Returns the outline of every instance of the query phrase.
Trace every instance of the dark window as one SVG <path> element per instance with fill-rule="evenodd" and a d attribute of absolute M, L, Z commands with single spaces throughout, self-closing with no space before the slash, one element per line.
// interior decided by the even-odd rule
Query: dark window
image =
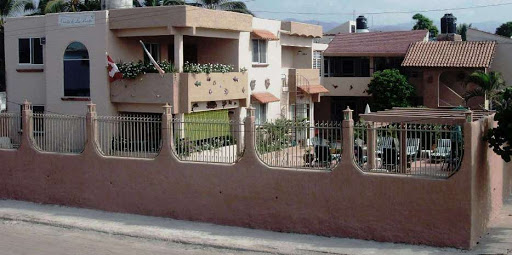
<path fill-rule="evenodd" d="M 30 39 L 19 39 L 19 63 L 23 63 L 30 64 L 30 58 L 31 60 L 30 53 Z"/>
<path fill-rule="evenodd" d="M 86 47 L 82 43 L 76 42 L 72 42 L 66 49 L 64 56 L 64 96 L 75 97 L 90 97 L 90 64 L 88 52 Z"/>
<path fill-rule="evenodd" d="M 370 77 L 370 63 L 369 58 L 359 57 L 324 57 L 324 77 Z"/>
<path fill-rule="evenodd" d="M 39 38 L 33 38 L 31 39 L 32 43 L 32 63 L 35 64 L 43 64 L 43 49 L 41 43 L 41 39 Z"/>
<path fill-rule="evenodd" d="M 405 58 L 397 57 L 376 57 L 378 58 L 374 58 L 374 71 L 380 71 L 388 69 L 396 69 L 401 70 L 401 65 L 404 59 Z"/>
<path fill-rule="evenodd" d="M 39 38 L 21 38 L 23 39 L 19 39 L 19 63 L 22 64 L 43 64 L 43 49 L 41 43 L 41 39 Z"/>
<path fill-rule="evenodd" d="M 154 43 L 145 43 L 144 45 L 151 55 L 155 61 L 160 61 L 160 44 Z M 145 63 L 149 63 L 149 58 L 145 52 L 144 53 L 144 61 Z"/>

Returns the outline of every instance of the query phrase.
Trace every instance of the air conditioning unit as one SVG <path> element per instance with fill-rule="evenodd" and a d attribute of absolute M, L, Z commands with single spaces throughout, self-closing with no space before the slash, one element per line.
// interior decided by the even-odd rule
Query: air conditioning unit
<path fill-rule="evenodd" d="M 289 87 L 285 86 L 283 86 L 282 89 L 283 92 L 288 92 L 289 91 Z"/>

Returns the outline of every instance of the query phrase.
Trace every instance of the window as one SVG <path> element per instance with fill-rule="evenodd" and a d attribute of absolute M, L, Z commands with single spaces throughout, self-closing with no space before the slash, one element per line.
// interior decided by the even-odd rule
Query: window
<path fill-rule="evenodd" d="M 255 40 L 252 40 L 253 45 L 252 60 L 253 63 L 259 63 L 266 64 L 267 62 L 267 41 L 263 40 L 259 40 L 253 39 Z"/>
<path fill-rule="evenodd" d="M 254 104 L 255 110 L 255 123 L 260 124 L 262 124 L 266 122 L 267 108 L 267 104 Z"/>
<path fill-rule="evenodd" d="M 64 58 L 64 96 L 69 97 L 90 97 L 90 62 L 87 48 L 82 43 L 78 42 L 74 42 L 69 44 L 65 51 Z"/>
<path fill-rule="evenodd" d="M 320 51 L 314 51 L 313 56 L 313 69 L 321 69 L 322 59 L 322 52 Z"/>
<path fill-rule="evenodd" d="M 160 44 L 154 43 L 145 43 L 144 45 L 154 59 L 156 61 L 160 61 Z M 143 52 L 144 56 L 144 61 L 145 63 L 149 63 L 149 58 L 145 52 Z"/>
<path fill-rule="evenodd" d="M 327 77 L 370 77 L 370 63 L 369 58 L 365 57 L 324 57 L 324 76 Z"/>
<path fill-rule="evenodd" d="M 41 44 L 41 38 L 20 38 L 19 41 L 19 48 L 18 46 L 19 54 L 19 64 L 43 64 L 43 48 Z"/>

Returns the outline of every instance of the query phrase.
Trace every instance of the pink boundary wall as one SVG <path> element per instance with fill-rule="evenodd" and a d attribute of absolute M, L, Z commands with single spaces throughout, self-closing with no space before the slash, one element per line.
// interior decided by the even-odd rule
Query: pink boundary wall
<path fill-rule="evenodd" d="M 486 229 L 487 223 L 501 208 L 503 199 L 510 191 L 510 166 L 505 165 L 481 140 L 482 131 L 491 120 L 466 123 L 464 127 L 465 153 L 461 169 L 453 176 L 446 180 L 379 174 L 365 174 L 353 164 L 353 120 L 344 120 L 343 162 L 331 172 L 319 172 L 277 169 L 268 167 L 259 160 L 254 149 L 254 117 L 246 118 L 245 154 L 239 163 L 231 165 L 188 163 L 178 161 L 171 150 L 170 125 L 164 123 L 163 137 L 165 142 L 157 159 L 138 159 L 108 158 L 100 156 L 95 147 L 95 143 L 89 139 L 84 152 L 79 155 L 66 155 L 38 152 L 29 141 L 29 120 L 26 109 L 24 119 L 24 134 L 21 148 L 16 151 L 0 151 L 0 198 L 96 209 L 115 212 L 130 213 L 269 230 L 395 242 L 464 248 L 472 248 Z M 88 138 L 94 137 L 91 120 L 95 115 L 93 106 L 88 114 Z M 170 109 L 166 109 L 163 123 L 170 118 Z"/>

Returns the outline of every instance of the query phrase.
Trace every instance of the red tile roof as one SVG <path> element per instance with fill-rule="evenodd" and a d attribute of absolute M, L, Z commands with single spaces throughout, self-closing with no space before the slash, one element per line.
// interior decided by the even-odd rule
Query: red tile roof
<path fill-rule="evenodd" d="M 272 102 L 277 102 L 281 100 L 269 92 L 253 92 L 251 95 L 251 99 L 257 101 L 262 104 L 264 104 Z"/>
<path fill-rule="evenodd" d="M 492 62 L 496 48 L 496 42 L 492 41 L 479 42 L 477 41 L 443 41 L 441 42 L 420 42 L 412 44 L 402 64 L 405 67 L 454 67 L 489 68 Z"/>
<path fill-rule="evenodd" d="M 257 29 L 253 30 L 251 36 L 255 39 L 259 39 L 271 41 L 274 40 L 279 40 L 279 38 L 271 32 L 266 30 L 255 30 Z"/>
<path fill-rule="evenodd" d="M 305 86 L 298 86 L 299 89 L 308 94 L 314 94 L 325 93 L 329 93 L 329 90 L 324 87 L 325 86 L 319 85 L 307 85 Z"/>
<path fill-rule="evenodd" d="M 411 43 L 422 41 L 425 41 L 428 37 L 428 30 L 415 30 L 413 31 L 379 32 L 342 34 L 339 34 L 330 42 L 328 47 L 324 53 L 325 56 L 405 56 Z"/>

